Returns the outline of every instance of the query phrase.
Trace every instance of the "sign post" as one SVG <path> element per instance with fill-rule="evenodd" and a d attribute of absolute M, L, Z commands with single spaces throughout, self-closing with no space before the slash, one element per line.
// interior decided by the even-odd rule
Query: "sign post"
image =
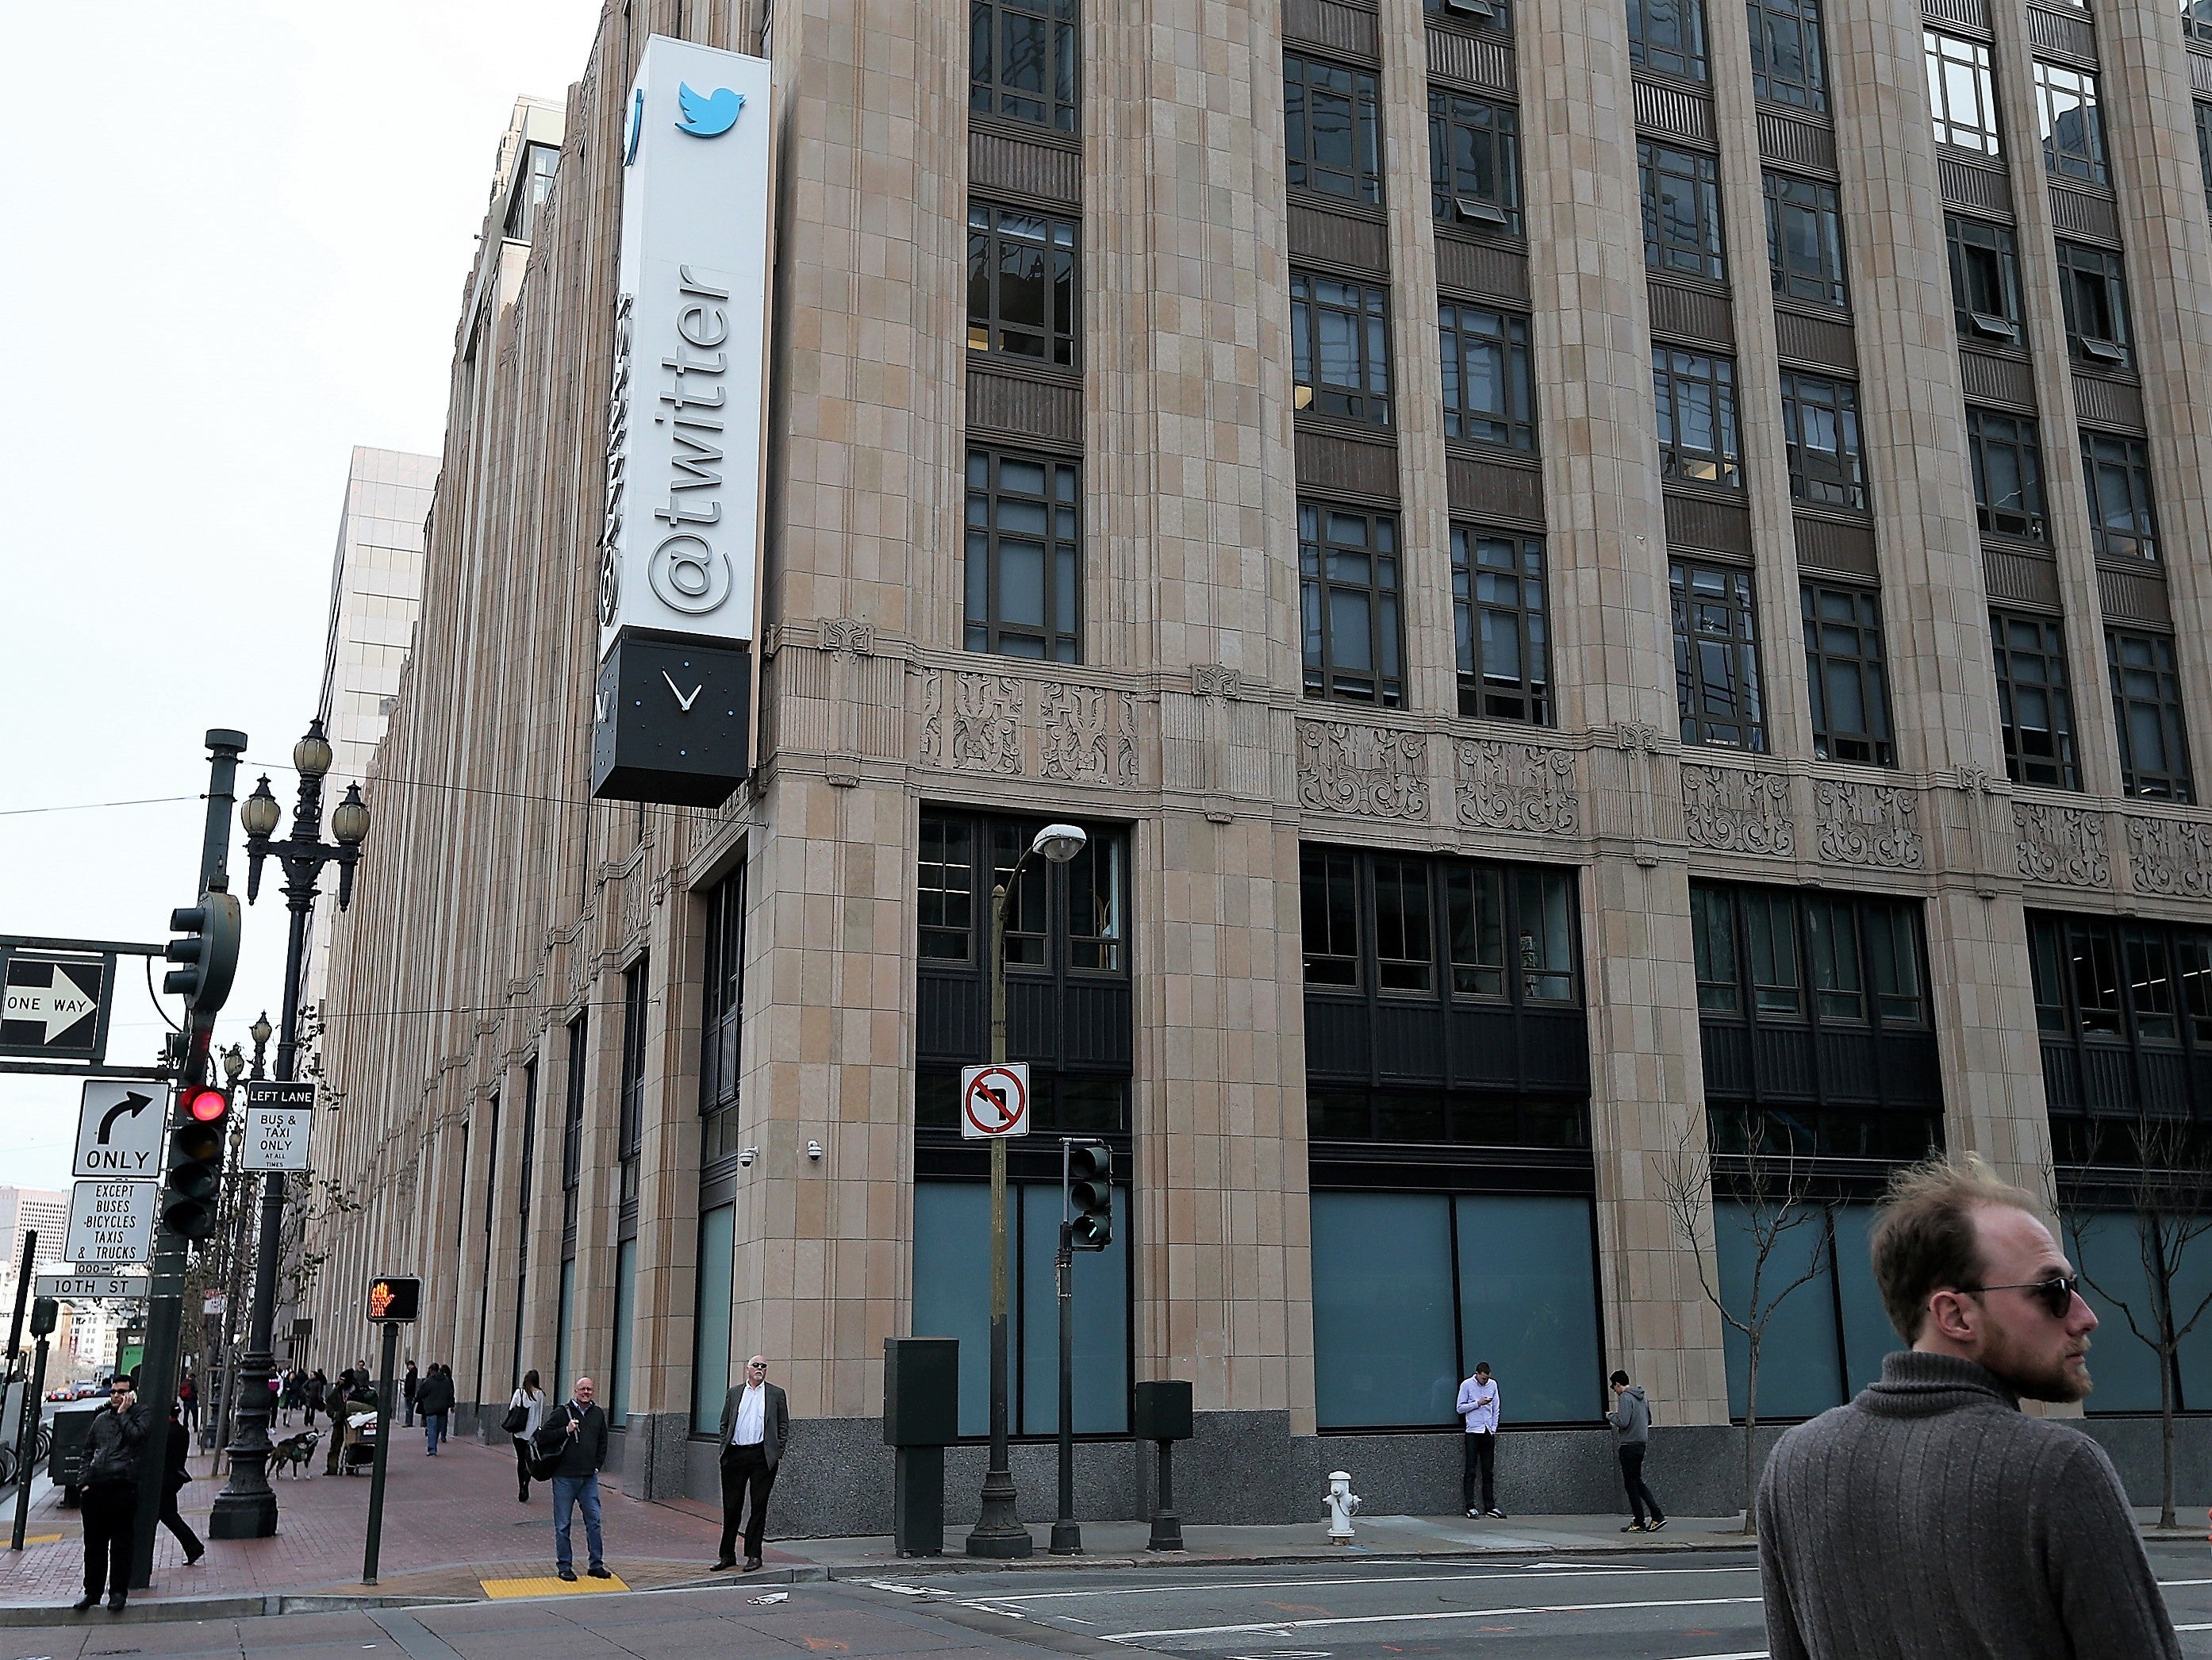
<path fill-rule="evenodd" d="M 39 1432 L 43 1420 L 43 1386 L 48 1353 L 49 1335 L 57 1323 L 58 1311 L 55 1303 L 42 1294 L 33 1304 L 31 1329 L 35 1341 L 35 1358 L 20 1427 L 17 1486 L 10 1548 L 19 1552 L 24 1548 L 30 1495 Z"/>
<path fill-rule="evenodd" d="M 375 1445 L 367 1523 L 362 1584 L 376 1585 L 392 1400 L 394 1360 L 399 1325 L 414 1322 L 419 1315 L 420 1280 L 408 1277 L 380 1276 L 371 1282 L 368 1297 L 366 1319 L 382 1327 Z"/>

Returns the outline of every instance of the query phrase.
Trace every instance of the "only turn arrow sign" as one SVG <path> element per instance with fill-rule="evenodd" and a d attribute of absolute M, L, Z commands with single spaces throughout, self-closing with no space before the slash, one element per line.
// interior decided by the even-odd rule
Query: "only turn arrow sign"
<path fill-rule="evenodd" d="M 117 1118 L 126 1116 L 135 1118 L 151 1104 L 152 1097 L 143 1093 L 131 1091 L 125 1093 L 123 1098 L 106 1110 L 100 1120 L 97 1138 L 97 1144 L 108 1146 Z"/>
<path fill-rule="evenodd" d="M 84 1083 L 72 1172 L 77 1178 L 152 1180 L 160 1177 L 159 1161 L 167 1114 L 158 1106 L 161 1091 L 156 1087 L 109 1079 L 89 1079 Z"/>

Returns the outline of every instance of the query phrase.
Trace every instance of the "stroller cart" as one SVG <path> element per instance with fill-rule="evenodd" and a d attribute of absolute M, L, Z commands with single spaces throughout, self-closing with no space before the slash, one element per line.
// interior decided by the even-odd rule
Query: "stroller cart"
<path fill-rule="evenodd" d="M 340 1472 L 349 1475 L 365 1475 L 372 1472 L 377 1441 L 377 1414 L 373 1409 L 349 1415 L 346 1420 L 341 1452 Z"/>

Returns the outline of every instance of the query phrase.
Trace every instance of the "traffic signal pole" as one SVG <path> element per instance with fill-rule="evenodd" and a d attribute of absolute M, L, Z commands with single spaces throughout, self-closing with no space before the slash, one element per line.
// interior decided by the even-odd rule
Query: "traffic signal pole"
<path fill-rule="evenodd" d="M 156 1219 L 149 1285 L 149 1309 L 137 1409 L 147 1416 L 147 1432 L 142 1450 L 130 1584 L 134 1590 L 149 1585 L 154 1543 L 164 1494 L 170 1410 L 174 1402 L 187 1241 Z M 248 740 L 242 732 L 218 728 L 206 733 L 210 772 L 198 890 L 225 890 L 236 769 Z M 205 1079 L 214 1010 L 191 1011 L 188 1045 L 178 1082 L 184 1086 Z"/>

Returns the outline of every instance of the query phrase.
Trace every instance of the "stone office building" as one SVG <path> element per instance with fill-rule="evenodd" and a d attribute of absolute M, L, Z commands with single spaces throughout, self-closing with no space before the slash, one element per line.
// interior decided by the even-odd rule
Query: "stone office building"
<path fill-rule="evenodd" d="M 714 1424 L 736 1365 L 769 1356 L 801 1424 L 776 1522 L 796 1530 L 884 1531 L 890 1457 L 880 1445 L 884 1339 L 963 1339 L 964 1431 L 984 1426 L 985 1164 L 954 1130 L 956 1070 L 985 1045 L 988 897 L 1047 818 L 1091 831 L 1012 895 L 1012 1049 L 1035 1067 L 1036 1134 L 1014 1153 L 1014 1429 L 1028 1512 L 1048 1514 L 1054 1421 L 1052 1229 L 1060 1134 L 1096 1134 L 1126 1184 L 1112 1249 L 1076 1275 L 1083 1501 L 1089 1513 L 1135 1513 L 1131 1383 L 1194 1384 L 1200 1434 L 1178 1481 L 1187 1514 L 1212 1520 L 1309 1515 L 1321 1471 L 1356 1472 L 1371 1509 L 1453 1507 L 1453 1385 L 1479 1357 L 1504 1383 L 1511 1508 L 1610 1503 L 1602 1374 L 1620 1365 L 1659 1403 L 1662 1464 L 1672 1503 L 1733 1507 L 1725 1458 L 1665 1464 L 1743 1409 L 1741 1354 L 1699 1286 L 1741 1295 L 1748 1250 L 1737 1203 L 1747 1134 L 1815 1159 L 1834 1255 L 1770 1327 L 1761 1412 L 1816 1412 L 1846 1396 L 1891 1342 L 1863 1264 L 1868 1204 L 1895 1161 L 1959 1146 L 2049 1192 L 2124 1189 L 2142 1115 L 2201 1114 L 2212 1088 L 2212 818 L 2195 805 L 2193 763 L 2212 730 L 2212 25 L 2170 0 L 611 0 L 573 91 L 550 196 L 516 281 L 482 279 L 458 335 L 418 636 L 369 794 L 378 813 L 353 910 L 334 929 L 325 1172 L 367 1209 L 332 1225 L 314 1301 L 333 1365 L 367 1271 L 427 1276 L 419 1358 L 496 1415 L 521 1369 L 593 1371 L 620 1429 L 623 1478 L 647 1493 L 712 1491 Z M 623 104 L 649 32 L 773 59 L 779 143 L 757 775 L 711 811 L 588 799 L 600 453 L 610 386 Z M 2101 1414 L 2157 1402 L 2156 1366 L 2110 1317 L 2099 1342 Z M 1669 1216 L 1670 1169 L 1716 1171 L 1719 1214 L 1686 1240 Z M 2184 1350 L 2184 1407 L 2212 1408 L 2212 1335 Z M 951 1502 L 971 1509 L 979 1451 L 953 1455 Z M 2106 1278 L 2135 1259 L 2116 1213 Z"/>

